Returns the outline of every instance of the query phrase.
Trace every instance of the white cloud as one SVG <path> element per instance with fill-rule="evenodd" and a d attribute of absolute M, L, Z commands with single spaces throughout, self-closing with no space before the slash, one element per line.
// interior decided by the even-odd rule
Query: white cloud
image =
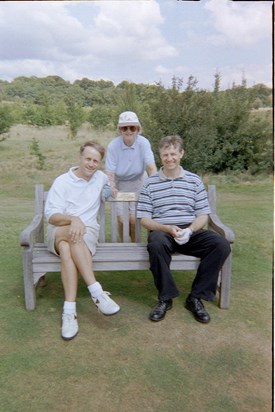
<path fill-rule="evenodd" d="M 241 75 L 244 67 L 247 78 L 252 80 L 255 72 L 255 82 L 266 82 L 272 78 L 268 65 L 271 61 L 271 9 L 270 2 L 235 2 L 224 0 L 207 0 L 203 2 L 168 2 L 168 0 L 111 0 L 107 1 L 79 1 L 60 2 L 56 1 L 12 2 L 0 2 L 0 79 L 10 80 L 18 76 L 39 76 L 56 75 L 71 81 L 85 77 L 97 80 L 101 79 L 112 80 L 115 84 L 125 80 L 141 83 L 153 83 L 161 77 L 166 85 L 170 85 L 172 76 L 187 78 L 192 74 L 197 78 L 201 87 L 212 87 L 213 77 L 217 65 L 229 82 L 230 72 Z"/>
<path fill-rule="evenodd" d="M 76 4 L 53 2 L 35 2 L 31 5 L 19 2 L 1 5 L 0 12 L 0 36 L 1 40 L 0 51 L 0 78 L 6 64 L 17 64 L 20 71 L 25 69 L 28 76 L 30 67 L 30 61 L 34 60 L 34 67 L 39 74 L 54 70 L 61 75 L 75 73 L 79 75 L 86 72 L 86 76 L 92 76 L 95 69 L 101 70 L 104 78 L 104 69 L 107 65 L 120 67 L 122 77 L 125 72 L 125 64 L 130 60 L 140 65 L 142 60 L 151 61 L 176 55 L 176 49 L 169 45 L 161 33 L 160 27 L 163 21 L 158 3 L 154 0 L 127 2 L 127 8 L 124 2 L 96 2 L 88 7 L 89 13 L 88 24 L 84 24 L 72 15 Z M 36 63 L 41 59 L 41 67 Z M 70 71 L 65 65 L 70 66 Z"/>
<path fill-rule="evenodd" d="M 37 58 L 46 59 L 62 59 L 66 56 L 72 56 L 81 52 L 83 39 L 85 38 L 86 32 L 78 20 L 68 14 L 65 7 L 59 3 L 43 4 L 35 2 L 31 5 L 18 2 L 5 5 L 1 5 L 0 22 L 0 33 L 1 41 L 0 52 L 1 58 L 16 59 L 20 58 L 25 59 Z"/>
<path fill-rule="evenodd" d="M 160 74 L 173 76 L 174 75 L 181 77 L 184 74 L 188 74 L 188 67 L 179 65 L 180 66 L 171 67 L 167 67 L 162 65 L 158 65 L 155 69 L 156 72 Z"/>
<path fill-rule="evenodd" d="M 109 55 L 109 53 L 125 59 L 143 59 L 154 60 L 176 55 L 176 49 L 168 44 L 161 32 L 160 27 L 164 20 L 161 15 L 159 6 L 157 2 L 153 1 L 141 1 L 127 2 L 127 8 L 124 2 L 107 2 L 97 3 L 100 11 L 95 20 L 95 27 L 92 34 L 94 41 L 94 49 L 101 55 Z"/>
<path fill-rule="evenodd" d="M 205 9 L 211 12 L 215 28 L 222 37 L 224 41 L 228 42 L 236 46 L 242 47 L 253 46 L 263 39 L 271 36 L 272 27 L 271 22 L 271 11 L 272 3 L 265 1 L 261 2 L 257 1 L 253 2 L 249 1 L 241 2 L 233 2 L 229 0 L 210 0 L 204 5 Z M 220 38 L 218 42 L 223 41 Z M 214 40 L 217 41 L 217 36 Z"/>

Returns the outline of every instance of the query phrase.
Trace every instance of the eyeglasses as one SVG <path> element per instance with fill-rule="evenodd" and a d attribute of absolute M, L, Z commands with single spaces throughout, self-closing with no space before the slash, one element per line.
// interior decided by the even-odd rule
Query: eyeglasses
<path fill-rule="evenodd" d="M 122 126 L 121 128 L 120 126 L 120 130 L 123 132 L 125 132 L 129 129 L 131 132 L 135 132 L 137 129 L 137 127 L 135 126 Z"/>

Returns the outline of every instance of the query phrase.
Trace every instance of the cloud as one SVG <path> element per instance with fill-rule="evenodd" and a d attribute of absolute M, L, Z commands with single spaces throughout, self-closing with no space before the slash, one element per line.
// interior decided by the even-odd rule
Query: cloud
<path fill-rule="evenodd" d="M 161 65 L 157 65 L 155 69 L 156 73 L 163 75 L 169 75 L 170 77 L 175 76 L 181 77 L 181 76 L 190 74 L 189 71 L 190 69 L 186 66 L 179 65 L 174 67 L 168 67 Z"/>
<path fill-rule="evenodd" d="M 209 0 L 203 7 L 211 13 L 214 26 L 220 36 L 220 40 L 217 36 L 213 37 L 215 42 L 220 43 L 223 41 L 239 47 L 248 47 L 253 46 L 263 39 L 270 37 L 272 31 L 271 18 L 271 3 L 265 1 L 261 2 L 257 1 L 256 2 L 246 1 L 241 4 L 243 2 L 234 2 L 227 0 Z"/>
<path fill-rule="evenodd" d="M 0 2 L 0 79 L 10 80 L 18 76 L 38 76 L 57 75 L 67 80 L 72 81 L 86 77 L 96 80 L 103 79 L 112 81 L 116 84 L 124 80 L 140 83 L 153 83 L 161 78 L 165 85 L 170 85 L 172 76 L 187 78 L 192 74 L 197 78 L 201 87 L 209 87 L 217 66 L 222 74 L 224 67 L 229 80 L 230 70 L 234 73 L 234 67 L 240 73 L 245 69 L 246 77 L 253 79 L 253 69 L 258 76 L 257 82 L 265 82 L 270 76 L 268 65 L 271 61 L 271 9 L 270 2 L 260 1 L 233 2 L 228 0 L 207 0 L 199 2 L 169 2 L 165 0 L 107 0 L 105 1 L 34 1 Z M 252 63 L 260 64 L 258 70 Z"/>
<path fill-rule="evenodd" d="M 1 40 L 0 53 L 1 59 L 8 59 L 10 60 L 39 58 L 43 60 L 50 59 L 61 59 L 78 54 L 83 50 L 82 44 L 86 34 L 86 32 L 76 18 L 69 15 L 64 6 L 53 2 L 49 5 L 34 2 L 31 7 L 27 4 L 17 2 L 4 5 L 1 5 L 0 22 L 0 34 Z"/>
<path fill-rule="evenodd" d="M 144 61 L 152 61 L 177 55 L 176 49 L 167 42 L 161 32 L 160 28 L 164 21 L 157 2 L 153 0 L 127 2 L 127 8 L 124 2 L 93 2 L 84 6 L 87 13 L 84 23 L 80 16 L 79 11 L 82 5 L 78 3 L 40 2 L 33 2 L 31 6 L 23 2 L 1 3 L 0 14 L 0 35 L 1 39 L 0 52 L 0 74 L 6 72 L 7 65 L 16 65 L 18 71 L 27 75 L 33 75 L 31 63 L 33 60 L 36 76 L 55 73 L 70 80 L 72 75 L 79 79 L 81 74 L 95 78 L 97 73 L 100 78 L 107 78 L 107 65 L 120 73 L 120 81 L 127 77 L 126 66 L 142 65 Z M 15 66 L 9 73 L 16 73 Z"/>
<path fill-rule="evenodd" d="M 156 1 L 135 1 L 133 2 L 127 2 L 127 8 L 124 2 L 106 2 L 98 3 L 100 11 L 95 20 L 95 27 L 93 31 L 94 47 L 99 54 L 105 56 L 110 54 L 121 57 L 125 59 L 139 59 L 154 60 L 167 57 L 176 56 L 176 49 L 167 42 L 161 33 L 160 26 L 163 24 L 164 20 L 160 12 L 160 7 Z"/>

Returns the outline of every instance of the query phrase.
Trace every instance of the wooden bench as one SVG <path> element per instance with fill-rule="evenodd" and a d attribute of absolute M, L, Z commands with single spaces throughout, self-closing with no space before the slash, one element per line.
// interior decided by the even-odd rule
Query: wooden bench
<path fill-rule="evenodd" d="M 124 215 L 123 242 L 119 242 L 117 238 L 117 220 L 115 210 L 115 201 L 113 200 L 101 203 L 98 217 L 100 226 L 99 242 L 96 253 L 93 258 L 93 269 L 96 271 L 116 271 L 149 270 L 149 262 L 146 241 L 142 242 L 142 232 L 139 218 L 136 222 L 136 243 L 131 243 L 129 238 L 128 203 L 132 198 L 125 195 L 126 199 L 123 203 Z M 44 211 L 44 206 L 47 195 L 42 184 L 37 184 L 35 187 L 35 213 L 31 222 L 22 232 L 20 236 L 20 244 L 23 250 L 23 267 L 25 302 L 26 309 L 33 310 L 36 305 L 36 288 L 39 282 L 44 275 L 49 272 L 60 272 L 60 258 L 48 252 L 46 246 L 44 238 L 44 228 L 45 224 Z M 209 229 L 215 231 L 223 236 L 232 244 L 234 240 L 234 235 L 233 231 L 222 223 L 216 213 L 216 196 L 215 185 L 208 186 L 208 195 L 212 213 L 209 219 Z M 219 308 L 229 308 L 230 293 L 231 271 L 232 251 L 224 265 L 220 273 L 219 279 L 217 287 L 219 294 Z M 171 270 L 196 270 L 199 264 L 200 259 L 190 256 L 176 254 L 172 256 Z"/>

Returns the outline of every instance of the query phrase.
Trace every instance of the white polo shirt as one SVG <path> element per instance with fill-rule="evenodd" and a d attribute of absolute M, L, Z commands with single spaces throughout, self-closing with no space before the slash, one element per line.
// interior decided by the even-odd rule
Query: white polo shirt
<path fill-rule="evenodd" d="M 106 174 L 99 170 L 97 170 L 89 181 L 76 176 L 73 170 L 77 169 L 77 167 L 72 167 L 68 172 L 57 177 L 54 181 L 49 191 L 45 206 L 45 214 L 47 221 L 54 213 L 59 213 L 71 216 L 78 216 L 86 226 L 90 226 L 97 225 L 97 215 L 100 205 L 101 196 L 104 185 L 108 184 L 108 178 Z"/>

